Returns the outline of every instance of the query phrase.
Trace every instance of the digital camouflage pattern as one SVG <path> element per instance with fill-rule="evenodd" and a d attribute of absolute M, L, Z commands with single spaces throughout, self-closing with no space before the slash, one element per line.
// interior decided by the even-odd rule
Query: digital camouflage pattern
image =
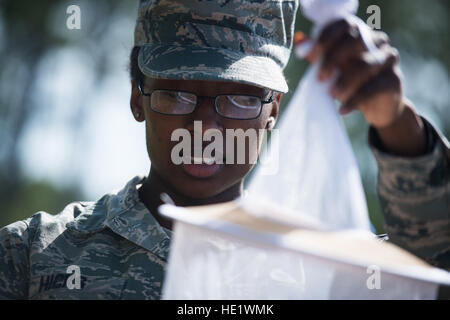
<path fill-rule="evenodd" d="M 196 0 L 141 0 L 135 34 L 135 46 L 141 46 L 138 61 L 139 67 L 144 74 L 152 78 L 232 81 L 250 84 L 285 93 L 289 90 L 282 71 L 288 62 L 292 46 L 296 12 L 298 8 L 298 0 L 276 0 L 272 1 L 252 0 L 216 0 L 212 1 Z"/>
<path fill-rule="evenodd" d="M 416 158 L 401 158 L 390 155 L 382 151 L 374 129 L 370 130 L 369 141 L 378 164 L 379 172 L 378 185 L 377 189 L 384 218 L 384 226 L 390 241 L 406 250 L 411 252 L 433 265 L 450 271 L 450 145 L 446 138 L 437 132 L 427 120 L 422 118 L 428 133 L 429 154 Z"/>
<path fill-rule="evenodd" d="M 106 195 L 96 202 L 79 202 L 68 205 L 62 212 L 55 216 L 42 212 L 37 213 L 27 220 L 14 223 L 0 230 L 0 299 L 159 299 L 170 242 L 170 231 L 162 228 L 139 199 L 137 188 L 144 178 L 135 176 L 119 193 Z M 80 268 L 81 284 L 80 289 L 69 289 L 67 282 L 73 283 L 69 278 L 72 274 L 67 272 L 68 267 L 74 265 Z"/>

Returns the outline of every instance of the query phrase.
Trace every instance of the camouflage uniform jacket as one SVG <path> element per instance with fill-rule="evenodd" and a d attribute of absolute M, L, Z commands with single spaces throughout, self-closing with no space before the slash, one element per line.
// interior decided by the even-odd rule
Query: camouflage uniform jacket
<path fill-rule="evenodd" d="M 42 212 L 37 213 L 27 220 L 16 222 L 0 230 L 0 299 L 160 299 L 162 282 L 170 244 L 170 231 L 162 228 L 139 199 L 137 186 L 142 182 L 143 177 L 135 177 L 118 194 L 107 194 L 96 202 L 80 202 L 69 204 L 62 212 L 55 216 Z M 79 267 L 80 287 L 70 288 L 67 283 L 77 284 L 70 277 L 76 273 L 69 266 Z"/>
<path fill-rule="evenodd" d="M 162 228 L 139 199 L 137 189 L 144 177 L 135 177 L 118 194 L 109 194 L 94 203 L 72 203 L 56 216 L 40 212 L 28 219 L 14 223 L 0 230 L 0 298 L 8 299 L 160 299 L 165 266 L 168 255 L 171 232 Z M 376 135 L 371 131 L 371 144 L 380 168 L 379 193 L 384 211 L 386 228 L 391 241 L 440 267 L 449 268 L 449 255 L 450 169 L 450 149 L 434 130 L 429 128 L 432 152 L 427 155 L 414 159 L 402 159 L 385 154 L 377 144 Z M 78 268 L 81 279 L 77 287 L 72 277 L 77 272 L 72 268 Z"/>
<path fill-rule="evenodd" d="M 369 132 L 369 143 L 377 161 L 379 170 L 377 190 L 384 219 L 384 227 L 391 242 L 416 255 L 437 267 L 450 271 L 450 145 L 447 139 L 436 130 L 426 119 L 422 118 L 427 133 L 428 149 L 426 155 L 414 158 L 404 158 L 391 155 L 385 152 L 375 130 L 371 128 Z"/>

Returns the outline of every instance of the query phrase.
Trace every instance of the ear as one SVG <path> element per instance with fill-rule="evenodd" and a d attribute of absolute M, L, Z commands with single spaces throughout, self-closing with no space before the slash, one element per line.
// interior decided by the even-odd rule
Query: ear
<path fill-rule="evenodd" d="M 282 93 L 274 93 L 274 100 L 272 103 L 272 109 L 266 125 L 266 127 L 270 132 L 273 128 L 278 118 L 280 105 L 282 96 Z"/>
<path fill-rule="evenodd" d="M 133 79 L 131 82 L 131 89 L 130 106 L 132 114 L 136 121 L 141 122 L 145 121 L 145 115 L 143 107 L 142 96 L 139 91 L 138 87 L 135 81 Z"/>
<path fill-rule="evenodd" d="M 283 94 L 278 92 L 275 94 L 273 105 L 274 105 L 273 107 L 272 114 L 270 115 L 274 116 L 275 120 L 279 119 L 278 118 L 280 105 Z"/>

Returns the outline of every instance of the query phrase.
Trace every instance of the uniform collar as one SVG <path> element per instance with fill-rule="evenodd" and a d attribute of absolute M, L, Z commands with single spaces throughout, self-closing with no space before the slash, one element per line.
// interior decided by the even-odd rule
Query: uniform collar
<path fill-rule="evenodd" d="M 146 177 L 140 176 L 136 176 L 121 190 L 116 193 L 106 195 L 90 207 L 89 213 L 82 214 L 66 226 L 84 234 L 99 231 L 107 227 L 117 234 L 142 247 L 152 252 L 164 260 L 167 260 L 169 250 L 170 238 L 171 232 L 163 229 L 139 198 L 138 189 Z"/>

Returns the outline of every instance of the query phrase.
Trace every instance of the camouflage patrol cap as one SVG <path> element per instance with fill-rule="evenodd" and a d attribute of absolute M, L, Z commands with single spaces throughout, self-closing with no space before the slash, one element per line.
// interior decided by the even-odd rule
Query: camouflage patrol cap
<path fill-rule="evenodd" d="M 135 46 L 141 46 L 138 58 L 138 66 L 144 74 L 153 78 L 228 81 L 250 84 L 285 93 L 289 90 L 283 72 L 291 52 L 296 12 L 299 0 L 140 0 L 138 15 L 135 32 Z"/>

